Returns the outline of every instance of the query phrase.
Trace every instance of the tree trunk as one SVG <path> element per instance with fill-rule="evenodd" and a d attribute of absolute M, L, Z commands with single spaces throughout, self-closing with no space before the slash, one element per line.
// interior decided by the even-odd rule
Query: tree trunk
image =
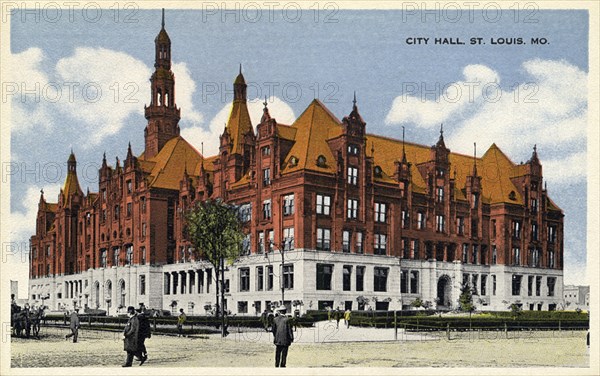
<path fill-rule="evenodd" d="M 215 287 L 215 291 L 216 297 L 215 295 L 216 300 L 215 307 L 215 317 L 219 317 L 220 312 L 219 295 L 219 287 L 220 289 L 219 281 L 220 283 L 218 267 L 219 266 L 215 265 L 215 276 L 216 280 Z M 218 329 L 218 324 L 217 327 Z"/>

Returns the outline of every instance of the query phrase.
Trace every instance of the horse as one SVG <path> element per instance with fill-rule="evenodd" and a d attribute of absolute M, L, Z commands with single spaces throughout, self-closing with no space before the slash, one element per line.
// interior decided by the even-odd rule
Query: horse
<path fill-rule="evenodd" d="M 44 311 L 43 307 L 40 307 L 32 313 L 29 318 L 30 318 L 32 333 L 35 338 L 40 339 L 40 334 L 39 336 L 41 325 L 41 320 L 43 319 L 44 315 Z"/>

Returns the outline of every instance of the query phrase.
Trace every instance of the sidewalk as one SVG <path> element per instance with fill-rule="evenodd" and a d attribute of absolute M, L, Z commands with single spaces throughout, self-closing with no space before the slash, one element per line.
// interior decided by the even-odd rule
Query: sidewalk
<path fill-rule="evenodd" d="M 394 328 L 385 329 L 381 328 L 354 327 L 346 328 L 342 319 L 337 329 L 335 321 L 324 321 L 316 322 L 314 327 L 308 328 L 298 328 L 294 333 L 294 343 L 325 343 L 348 342 L 372 342 L 395 341 Z M 239 333 L 237 327 L 229 327 L 230 334 L 226 338 L 227 340 L 242 341 L 272 342 L 273 338 L 271 333 L 258 329 L 241 328 Z M 438 335 L 415 333 L 407 333 L 402 329 L 399 328 L 397 334 L 397 341 L 422 341 L 439 340 Z"/>

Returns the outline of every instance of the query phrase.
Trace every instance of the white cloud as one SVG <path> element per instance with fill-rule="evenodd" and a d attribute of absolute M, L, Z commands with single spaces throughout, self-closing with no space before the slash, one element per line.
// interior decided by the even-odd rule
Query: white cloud
<path fill-rule="evenodd" d="M 448 84 L 432 83 L 405 83 L 405 93 L 394 99 L 392 106 L 385 120 L 386 124 L 414 123 L 420 127 L 427 128 L 436 127 L 450 118 L 459 115 L 469 107 L 481 105 L 483 95 L 493 95 L 492 90 L 496 88 L 500 80 L 498 74 L 488 67 L 481 65 L 468 65 L 463 70 L 464 80 Z M 432 91 L 439 95 L 433 99 Z"/>
<path fill-rule="evenodd" d="M 543 165 L 545 178 L 554 184 L 571 183 L 575 180 L 584 179 L 586 174 L 586 157 L 585 150 L 587 126 L 587 74 L 576 67 L 564 61 L 550 61 L 535 59 L 523 63 L 523 70 L 527 77 L 525 82 L 506 91 L 493 84 L 488 85 L 488 91 L 475 90 L 473 98 L 462 98 L 456 103 L 449 103 L 444 94 L 439 101 L 423 101 L 413 96 L 396 97 L 385 121 L 389 124 L 412 123 L 419 127 L 428 128 L 444 122 L 446 133 L 446 143 L 453 151 L 471 154 L 473 142 L 477 142 L 480 156 L 494 142 L 515 162 L 529 160 L 533 145 L 537 144 L 539 156 Z M 500 78 L 492 69 L 482 66 L 467 66 L 463 72 L 465 80 L 455 83 L 464 87 L 466 82 L 479 82 L 483 86 L 487 83 L 499 82 Z"/>
<path fill-rule="evenodd" d="M 189 142 L 199 150 L 203 149 L 201 143 L 203 143 L 204 156 L 217 155 L 219 146 L 219 137 L 223 132 L 226 123 L 231 112 L 232 104 L 228 103 L 215 115 L 208 125 L 208 129 L 201 126 L 186 127 L 181 129 L 181 135 Z M 294 113 L 290 106 L 277 97 L 272 97 L 268 99 L 268 106 L 270 115 L 280 123 L 291 125 L 295 119 Z M 264 107 L 261 100 L 256 99 L 248 102 L 248 108 L 252 124 L 255 125 L 259 123 L 262 116 Z"/>
<path fill-rule="evenodd" d="M 45 58 L 42 50 L 38 48 L 31 48 L 21 53 L 11 55 L 13 67 L 20 67 L 11 71 L 10 80 L 29 89 L 38 87 L 41 94 L 40 103 L 21 103 L 21 95 L 13 96 L 13 123 L 18 131 L 30 131 L 35 129 L 34 125 L 40 124 L 47 128 L 53 128 L 56 116 L 65 115 L 74 120 L 79 135 L 86 140 L 83 146 L 95 146 L 108 136 L 116 134 L 126 126 L 127 119 L 133 114 L 143 115 L 144 107 L 150 100 L 150 85 L 148 81 L 153 70 L 141 61 L 125 53 L 103 48 L 77 47 L 71 56 L 64 57 L 57 62 L 55 67 L 44 68 Z M 197 125 L 203 121 L 203 115 L 195 109 L 192 99 L 196 89 L 196 85 L 185 63 L 174 63 L 172 67 L 176 78 L 176 101 L 178 106 L 182 108 L 182 124 Z M 33 102 L 34 96 L 24 96 L 27 101 Z"/>

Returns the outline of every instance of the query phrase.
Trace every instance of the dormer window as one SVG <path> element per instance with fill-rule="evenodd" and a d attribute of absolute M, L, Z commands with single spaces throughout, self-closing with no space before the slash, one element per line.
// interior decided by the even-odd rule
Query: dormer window
<path fill-rule="evenodd" d="M 380 178 L 382 177 L 382 168 L 380 166 L 376 166 L 374 169 L 374 173 L 375 177 Z"/>
<path fill-rule="evenodd" d="M 321 167 L 325 167 L 326 165 L 326 159 L 323 155 L 319 155 L 317 158 L 317 166 Z"/>
<path fill-rule="evenodd" d="M 294 167 L 297 166 L 298 162 L 298 158 L 294 156 L 292 156 L 289 161 L 289 163 L 290 167 Z"/>
<path fill-rule="evenodd" d="M 515 201 L 516 199 L 516 195 L 515 191 L 511 191 L 509 194 L 509 199 Z"/>

